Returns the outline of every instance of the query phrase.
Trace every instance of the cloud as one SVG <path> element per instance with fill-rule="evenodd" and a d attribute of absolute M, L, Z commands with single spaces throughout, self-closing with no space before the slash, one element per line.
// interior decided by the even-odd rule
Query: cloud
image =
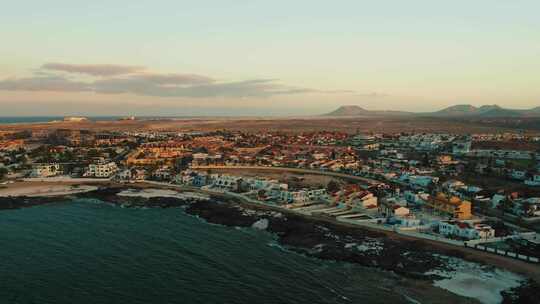
<path fill-rule="evenodd" d="M 142 74 L 138 74 L 131 77 L 134 80 L 138 80 L 163 85 L 177 85 L 196 84 L 211 83 L 215 81 L 215 80 L 209 77 L 200 75 L 192 74 L 163 74 L 147 73 Z"/>
<path fill-rule="evenodd" d="M 96 92 L 108 94 L 130 93 L 139 95 L 165 97 L 191 97 L 195 98 L 202 97 L 266 97 L 281 94 L 294 94 L 305 93 L 313 91 L 309 89 L 289 87 L 278 83 L 274 80 L 270 79 L 259 79 L 235 82 L 224 82 L 222 83 L 210 82 L 199 84 L 193 84 L 188 81 L 178 82 L 174 83 L 170 82 L 156 82 L 154 78 L 149 79 L 137 77 L 132 77 L 128 78 L 114 78 L 98 80 L 93 83 L 93 88 Z"/>
<path fill-rule="evenodd" d="M 349 91 L 356 96 L 361 97 L 370 97 L 374 98 L 383 97 L 388 97 L 391 95 L 384 93 L 375 92 L 367 93 L 357 93 L 353 91 Z"/>
<path fill-rule="evenodd" d="M 13 79 L 7 79 L 0 82 L 0 90 L 15 91 L 53 91 L 76 92 L 90 91 L 91 89 L 87 83 L 83 82 L 72 81 L 60 76 L 42 76 L 40 77 L 34 77 Z"/>
<path fill-rule="evenodd" d="M 47 63 L 35 72 L 33 77 L 23 78 L 15 78 L 0 80 L 0 90 L 21 91 L 91 92 L 102 94 L 133 94 L 143 96 L 166 97 L 187 97 L 194 98 L 229 97 L 237 98 L 250 97 L 267 97 L 277 95 L 305 94 L 310 93 L 337 94 L 351 93 L 351 91 L 324 91 L 315 89 L 291 86 L 282 83 L 277 79 L 254 79 L 239 81 L 220 81 L 208 76 L 193 74 L 171 73 L 156 73 L 146 72 L 144 67 L 113 65 L 109 64 L 79 65 L 56 63 Z M 100 76 L 91 80 L 74 80 L 78 75 L 66 75 L 62 72 Z"/>
<path fill-rule="evenodd" d="M 108 64 L 76 64 L 54 63 L 47 63 L 43 65 L 42 64 L 41 69 L 45 70 L 58 71 L 70 73 L 86 74 L 93 76 L 115 76 L 129 74 L 139 72 L 146 68 L 139 66 L 131 66 Z"/>

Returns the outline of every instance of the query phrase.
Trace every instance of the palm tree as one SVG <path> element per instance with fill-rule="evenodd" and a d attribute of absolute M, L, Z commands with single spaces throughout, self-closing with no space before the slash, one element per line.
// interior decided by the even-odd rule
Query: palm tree
<path fill-rule="evenodd" d="M 505 199 L 501 200 L 497 206 L 498 209 L 501 210 L 501 213 L 504 217 L 505 212 L 506 212 L 511 208 L 513 204 L 508 197 L 505 197 Z"/>
<path fill-rule="evenodd" d="M 529 202 L 525 201 L 524 201 L 521 206 L 521 209 L 524 215 L 526 216 L 530 216 L 531 214 L 531 204 Z"/>

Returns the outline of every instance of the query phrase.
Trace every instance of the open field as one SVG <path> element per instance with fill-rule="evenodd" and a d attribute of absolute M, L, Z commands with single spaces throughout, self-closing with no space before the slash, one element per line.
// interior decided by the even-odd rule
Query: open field
<path fill-rule="evenodd" d="M 131 131 L 162 131 L 166 130 L 175 131 L 188 131 L 192 130 L 209 131 L 224 129 L 252 132 L 269 131 L 292 132 L 303 132 L 329 130 L 353 133 L 358 131 L 363 132 L 440 132 L 463 133 L 502 132 L 514 130 L 519 127 L 515 125 L 507 127 L 479 121 L 460 121 L 448 119 L 421 117 L 346 117 L 340 118 L 318 117 L 264 117 L 221 117 L 219 118 L 187 118 L 154 120 L 116 121 L 60 122 L 24 124 L 8 124 L 0 125 L 0 130 L 18 130 L 75 129 Z M 526 130 L 532 133 L 539 129 L 529 124 Z"/>
<path fill-rule="evenodd" d="M 262 176 L 273 178 L 285 182 L 307 186 L 320 186 L 328 184 L 331 181 L 335 181 L 341 183 L 346 180 L 351 182 L 360 183 L 361 185 L 368 186 L 371 184 L 377 184 L 379 181 L 367 178 L 351 175 L 329 171 L 323 171 L 298 168 L 274 167 L 252 166 L 211 166 L 193 166 L 192 168 L 196 170 L 213 170 L 230 173 L 238 174 L 242 176 L 249 176 L 253 177 Z M 298 182 L 299 178 L 301 178 L 302 182 Z"/>
<path fill-rule="evenodd" d="M 233 168 L 227 169 L 221 168 L 219 169 L 211 169 L 212 172 L 217 173 L 216 172 L 233 174 L 237 176 L 248 177 L 254 178 L 263 176 L 266 178 L 278 180 L 294 187 L 300 188 L 304 187 L 313 188 L 317 188 L 326 187 L 331 180 L 343 185 L 344 181 L 340 178 L 338 178 L 329 176 L 312 174 L 302 174 L 283 171 L 275 171 L 251 169 Z M 200 171 L 205 171 L 202 169 L 197 169 Z"/>

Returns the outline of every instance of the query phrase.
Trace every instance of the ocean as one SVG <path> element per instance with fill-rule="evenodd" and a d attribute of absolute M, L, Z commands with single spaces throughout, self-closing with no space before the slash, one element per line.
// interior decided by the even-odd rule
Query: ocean
<path fill-rule="evenodd" d="M 209 224 L 198 218 L 185 214 L 181 208 L 157 209 L 127 209 L 97 201 L 79 199 L 66 203 L 59 203 L 23 209 L 0 211 L 0 303 L 26 304 L 97 303 L 292 303 L 407 303 L 403 295 L 391 290 L 397 278 L 391 274 L 350 264 L 319 260 L 291 252 L 280 247 L 271 233 L 250 228 L 238 228 Z"/>
<path fill-rule="evenodd" d="M 64 118 L 64 116 L 22 116 L 4 117 L 0 116 L 0 124 L 26 123 L 43 123 L 55 121 L 62 121 Z M 204 118 L 208 116 L 138 116 L 137 119 L 147 120 L 166 119 L 187 119 Z M 120 119 L 126 116 L 84 116 L 93 121 L 111 121 Z"/>
<path fill-rule="evenodd" d="M 26 123 L 40 123 L 56 121 L 62 121 L 64 118 L 64 116 L 26 116 L 28 117 L 20 116 L 15 116 L 11 117 L 0 117 L 0 124 Z M 89 119 L 94 120 L 106 121 L 107 120 L 116 120 L 122 117 L 118 116 L 100 116 L 98 117 L 88 117 Z"/>
<path fill-rule="evenodd" d="M 31 116 L 29 117 L 0 117 L 0 124 L 24 123 L 33 123 L 48 122 L 56 120 L 63 120 L 63 117 L 55 117 L 35 116 Z"/>

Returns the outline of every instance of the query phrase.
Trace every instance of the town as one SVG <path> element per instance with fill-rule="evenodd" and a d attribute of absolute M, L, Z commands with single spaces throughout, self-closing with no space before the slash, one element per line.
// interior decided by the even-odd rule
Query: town
<path fill-rule="evenodd" d="M 104 180 L 122 183 L 150 182 L 191 187 L 206 191 L 235 194 L 253 202 L 274 206 L 307 215 L 332 219 L 340 222 L 468 247 L 538 264 L 540 256 L 540 137 L 515 133 L 471 134 L 411 133 L 383 134 L 349 133 L 325 131 L 295 134 L 274 132 L 256 133 L 223 130 L 213 131 L 99 131 L 68 129 L 0 131 L 0 187 L 23 181 L 67 181 Z"/>

